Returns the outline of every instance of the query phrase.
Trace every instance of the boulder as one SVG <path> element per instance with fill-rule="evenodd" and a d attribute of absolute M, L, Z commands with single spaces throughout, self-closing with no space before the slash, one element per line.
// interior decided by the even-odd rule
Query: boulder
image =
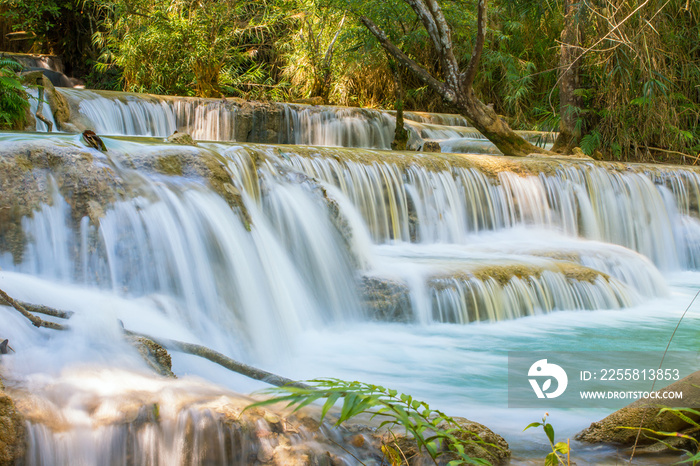
<path fill-rule="evenodd" d="M 381 277 L 363 276 L 360 283 L 360 290 L 363 307 L 371 319 L 379 321 L 390 322 L 408 322 L 413 321 L 414 317 L 411 304 L 410 293 L 408 286 L 401 282 Z"/>
<path fill-rule="evenodd" d="M 610 443 L 628 447 L 634 445 L 637 438 L 637 430 L 639 426 L 659 432 L 678 432 L 688 434 L 700 440 L 700 436 L 696 427 L 669 412 L 660 413 L 661 409 L 659 401 L 640 399 L 616 411 L 600 421 L 594 423 L 576 435 L 576 440 L 588 443 Z M 700 404 L 700 370 L 658 391 L 660 392 L 675 391 L 683 391 L 683 406 L 697 408 Z M 647 446 L 647 450 L 656 452 L 665 449 L 665 445 L 657 443 L 657 437 L 648 432 L 644 432 L 639 437 L 638 445 Z M 673 441 L 675 447 L 687 446 L 693 441 L 676 437 Z M 700 421 L 700 416 L 688 416 L 696 422 Z M 657 436 L 665 439 L 667 437 Z"/>
<path fill-rule="evenodd" d="M 422 151 L 425 152 L 441 152 L 442 150 L 440 144 L 436 141 L 425 141 L 422 147 Z"/>
<path fill-rule="evenodd" d="M 461 430 L 452 433 L 461 440 L 468 442 L 465 446 L 465 454 L 475 460 L 486 461 L 494 466 L 506 464 L 510 458 L 511 454 L 508 443 L 505 439 L 482 424 L 459 417 L 452 418 Z M 387 442 L 388 446 L 392 447 L 398 455 L 395 459 L 399 461 L 401 465 L 412 466 L 428 466 L 436 464 L 430 456 L 424 450 L 419 451 L 415 439 L 402 435 L 398 435 Z M 450 445 L 443 444 L 440 449 L 442 453 L 437 460 L 437 465 L 445 465 L 452 461 L 458 460 L 459 456 L 455 453 L 450 451 Z M 436 428 L 443 430 L 454 428 L 453 424 L 442 421 Z M 401 461 L 405 457 L 408 463 Z M 393 456 L 390 449 L 389 454 Z"/>
<path fill-rule="evenodd" d="M 104 211 L 125 189 L 123 182 L 116 174 L 99 152 L 82 147 L 63 145 L 56 145 L 53 141 L 39 139 L 30 141 L 20 141 L 3 143 L 0 148 L 0 252 L 10 252 L 17 264 L 22 261 L 26 240 L 21 224 L 22 217 L 30 217 L 45 204 L 53 204 L 54 183 L 61 196 L 71 206 L 71 218 L 76 227 L 84 216 L 96 220 L 95 212 Z"/>
<path fill-rule="evenodd" d="M 170 136 L 166 138 L 166 142 L 175 144 L 188 145 L 197 145 L 190 134 L 182 132 L 178 132 L 176 131 Z"/>

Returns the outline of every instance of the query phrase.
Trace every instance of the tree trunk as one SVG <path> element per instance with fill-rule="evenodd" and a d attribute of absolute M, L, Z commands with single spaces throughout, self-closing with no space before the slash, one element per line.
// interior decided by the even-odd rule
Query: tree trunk
<path fill-rule="evenodd" d="M 403 85 L 397 63 L 389 56 L 388 58 L 394 81 L 395 91 L 395 100 L 396 122 L 394 138 L 391 144 L 392 150 L 406 150 L 406 147 L 408 139 L 408 132 L 404 127 L 403 109 L 404 101 L 404 94 Z"/>
<path fill-rule="evenodd" d="M 560 100 L 560 131 L 552 150 L 559 153 L 568 153 L 581 142 L 581 126 L 576 124 L 582 103 L 581 97 L 576 95 L 575 91 L 580 88 L 580 60 L 576 59 L 577 50 L 581 42 L 581 32 L 576 18 L 580 8 L 574 0 L 565 0 L 565 7 L 564 27 L 561 34 L 560 68 L 561 72 L 559 88 Z"/>
<path fill-rule="evenodd" d="M 493 109 L 482 102 L 473 95 L 473 91 L 471 89 L 458 96 L 458 100 L 454 104 L 459 110 L 461 115 L 468 119 L 474 127 L 495 145 L 504 155 L 515 156 L 526 156 L 533 153 L 547 153 L 547 151 L 530 143 L 513 131 L 510 127 Z"/>
<path fill-rule="evenodd" d="M 390 41 L 385 33 L 367 17 L 361 16 L 360 20 L 377 39 L 388 54 L 451 104 L 505 155 L 525 156 L 531 153 L 547 153 L 549 152 L 528 142 L 513 131 L 508 124 L 474 95 L 472 86 L 478 67 L 485 40 L 487 0 L 478 0 L 476 40 L 471 58 L 466 70 L 461 72 L 455 56 L 449 27 L 437 0 L 405 0 L 413 9 L 423 24 L 440 59 L 444 81 L 440 81 L 419 65 Z"/>

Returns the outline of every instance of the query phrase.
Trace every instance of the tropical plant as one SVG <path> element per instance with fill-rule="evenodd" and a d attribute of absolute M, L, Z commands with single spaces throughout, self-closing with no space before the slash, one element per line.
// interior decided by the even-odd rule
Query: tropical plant
<path fill-rule="evenodd" d="M 219 96 L 225 93 L 243 96 L 259 96 L 276 84 L 271 74 L 274 60 L 270 53 L 278 33 L 285 28 L 285 19 L 279 9 L 271 8 L 270 2 L 205 1 L 186 0 L 175 2 L 161 0 L 117 0 L 109 4 L 109 11 L 101 25 L 102 31 L 96 33 L 93 39 L 103 50 L 99 67 L 103 72 L 113 65 L 121 69 L 125 90 L 184 95 Z"/>
<path fill-rule="evenodd" d="M 559 466 L 557 465 L 567 466 L 571 464 L 570 457 L 570 447 L 569 442 L 559 442 L 555 443 L 555 435 L 553 426 L 547 422 L 548 413 L 545 413 L 541 422 L 534 422 L 525 427 L 524 431 L 534 427 L 542 427 L 550 444 L 551 451 L 545 458 L 545 466 Z"/>
<path fill-rule="evenodd" d="M 318 400 L 325 400 L 321 413 L 321 422 L 332 408 L 340 399 L 344 400 L 335 424 L 339 425 L 360 414 L 367 414 L 382 420 L 380 427 L 387 427 L 390 436 L 381 449 L 391 464 L 402 464 L 404 456 L 394 431 L 398 427 L 414 438 L 419 450 L 425 452 L 437 464 L 437 459 L 448 459 L 450 466 L 469 464 L 487 465 L 491 463 L 483 459 L 468 456 L 471 445 L 499 449 L 496 445 L 487 443 L 474 433 L 467 430 L 452 418 L 437 410 L 431 409 L 428 404 L 396 391 L 379 386 L 355 381 L 351 382 L 338 379 L 317 379 L 309 381 L 310 388 L 303 388 L 286 386 L 263 391 L 273 397 L 250 405 L 246 409 L 278 403 L 286 402 L 288 407 L 294 406 L 296 411 Z"/>
<path fill-rule="evenodd" d="M 678 432 L 671 432 L 659 431 L 648 428 L 640 427 L 630 427 L 626 426 L 621 428 L 640 431 L 651 436 L 655 440 L 667 446 L 670 450 L 683 452 L 687 458 L 677 464 L 691 463 L 692 465 L 696 465 L 700 464 L 700 441 L 694 436 Z M 689 408 L 674 408 L 664 407 L 659 411 L 657 415 L 668 412 L 687 423 L 691 429 L 696 431 L 700 428 L 700 424 L 692 417 L 700 418 L 700 411 Z M 670 441 L 680 439 L 685 441 L 680 445 L 671 443 Z M 663 440 L 664 438 L 669 440 Z"/>
<path fill-rule="evenodd" d="M 29 105 L 27 94 L 24 89 L 17 74 L 23 68 L 20 64 L 13 60 L 0 57 L 0 128 L 7 129 L 20 129 L 25 120 L 26 110 Z"/>

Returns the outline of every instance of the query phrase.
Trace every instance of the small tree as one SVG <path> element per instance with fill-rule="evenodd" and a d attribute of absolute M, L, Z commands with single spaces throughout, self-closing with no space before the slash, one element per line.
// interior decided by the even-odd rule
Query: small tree
<path fill-rule="evenodd" d="M 485 40 L 486 24 L 487 0 L 479 0 L 477 14 L 477 34 L 472 54 L 466 70 L 462 71 L 455 56 L 450 27 L 437 0 L 404 0 L 415 12 L 429 36 L 440 62 L 444 82 L 437 78 L 413 60 L 391 41 L 382 29 L 366 16 L 360 14 L 360 21 L 377 39 L 388 54 L 453 106 L 506 155 L 523 156 L 532 153 L 541 153 L 546 151 L 531 144 L 515 133 L 503 119 L 474 95 L 473 86 Z"/>

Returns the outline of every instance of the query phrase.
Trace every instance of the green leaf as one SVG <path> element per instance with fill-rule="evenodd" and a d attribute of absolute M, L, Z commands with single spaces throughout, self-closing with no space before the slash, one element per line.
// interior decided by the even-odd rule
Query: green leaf
<path fill-rule="evenodd" d="M 559 442 L 554 445 L 554 450 L 565 455 L 569 453 L 569 446 L 567 443 L 563 442 Z"/>
<path fill-rule="evenodd" d="M 549 440 L 552 445 L 554 442 L 554 436 L 555 438 L 554 430 L 551 424 L 547 423 L 545 424 L 544 424 L 543 428 Z"/>
<path fill-rule="evenodd" d="M 539 427 L 543 425 L 542 423 L 538 422 L 533 422 L 524 428 L 523 431 L 527 430 L 527 429 L 535 427 Z"/>
<path fill-rule="evenodd" d="M 548 454 L 545 458 L 545 463 L 544 461 L 545 466 L 558 466 L 560 462 L 559 463 L 559 459 L 556 454 L 556 453 L 553 452 Z"/>
<path fill-rule="evenodd" d="M 339 392 L 335 392 L 330 394 L 330 395 L 324 404 L 321 413 L 320 421 L 323 421 L 329 409 L 331 409 L 339 398 L 341 397 L 341 393 Z"/>

